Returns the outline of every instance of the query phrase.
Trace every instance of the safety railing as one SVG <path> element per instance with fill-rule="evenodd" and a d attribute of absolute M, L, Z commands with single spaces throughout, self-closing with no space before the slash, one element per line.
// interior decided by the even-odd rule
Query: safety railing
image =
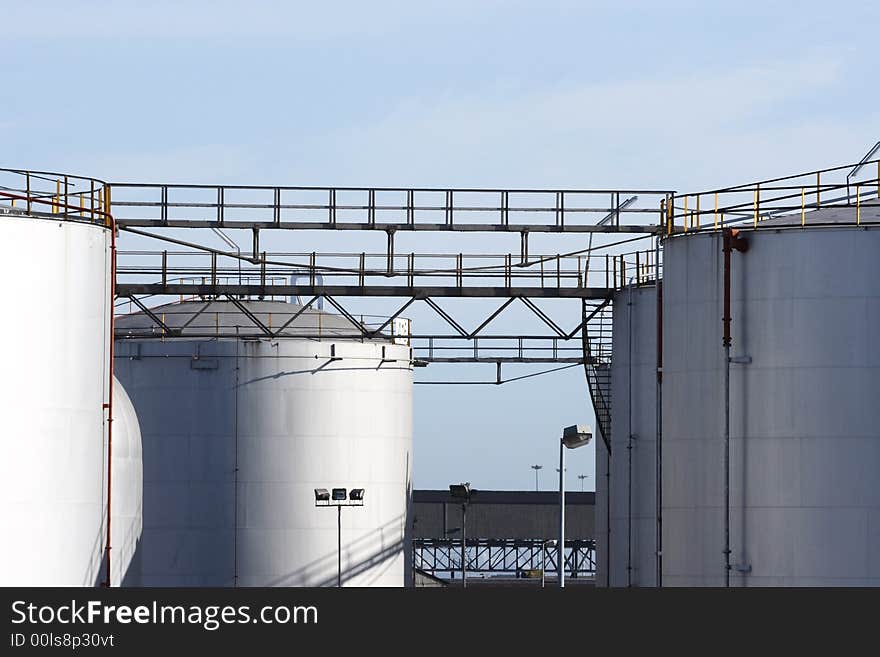
<path fill-rule="evenodd" d="M 657 201 L 672 192 L 661 190 L 628 190 L 442 188 L 342 187 L 224 185 L 193 185 L 113 182 L 113 204 L 121 224 L 132 226 L 211 226 L 233 228 L 296 228 L 436 230 L 517 230 L 521 227 L 562 231 L 580 226 L 612 231 L 646 225 L 657 225 Z"/>
<path fill-rule="evenodd" d="M 230 252 L 203 252 L 188 250 L 162 251 L 119 251 L 118 275 L 123 282 L 197 283 L 202 286 L 240 283 L 265 289 L 263 296 L 272 295 L 272 286 L 286 284 L 314 287 L 326 284 L 362 287 L 372 284 L 394 285 L 404 288 L 433 285 L 456 287 L 474 286 L 556 288 L 618 288 L 633 282 L 640 284 L 656 278 L 656 251 L 649 249 L 610 254 L 604 246 L 602 256 L 581 252 L 573 254 L 534 254 L 525 259 L 519 254 L 466 254 L 409 253 L 390 256 L 386 253 L 319 253 L 261 252 L 255 258 Z"/>
<path fill-rule="evenodd" d="M 109 225 L 111 198 L 110 187 L 103 181 L 93 178 L 52 172 L 11 169 L 0 169 L 0 209 L 7 213 L 32 215 L 66 219 Z"/>
<path fill-rule="evenodd" d="M 761 228 L 763 222 L 773 219 L 786 219 L 769 225 L 776 227 L 780 224 L 805 227 L 822 225 L 827 223 L 860 225 L 870 223 L 880 223 L 877 200 L 880 195 L 880 160 L 863 161 L 858 163 L 729 187 L 681 195 L 663 200 L 661 210 L 666 218 L 665 233 L 669 235 L 704 230 L 719 230 L 726 227 Z M 832 222 L 827 220 L 828 215 L 820 211 L 831 208 L 846 212 L 842 216 L 839 211 Z"/>

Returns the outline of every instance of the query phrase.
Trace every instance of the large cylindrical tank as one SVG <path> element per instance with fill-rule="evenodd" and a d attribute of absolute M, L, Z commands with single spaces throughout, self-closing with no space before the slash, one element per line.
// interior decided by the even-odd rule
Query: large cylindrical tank
<path fill-rule="evenodd" d="M 99 582 L 102 559 L 106 470 L 104 446 L 105 412 L 103 405 L 108 399 L 110 256 L 110 231 L 101 225 L 23 215 L 0 214 L 0 239 L 5 253 L 0 265 L 1 279 L 27 288 L 10 296 L 11 312 L 0 324 L 0 342 L 6 374 L 0 378 L 0 415 L 4 426 L 0 434 L 0 536 L 0 584 L 7 586 L 92 586 Z"/>
<path fill-rule="evenodd" d="M 875 227 L 831 227 L 745 230 L 749 252 L 732 254 L 732 340 L 730 374 L 730 515 L 731 585 L 879 585 L 880 581 L 880 449 L 880 342 L 880 231 Z M 664 585 L 722 585 L 724 581 L 724 375 L 726 362 L 722 344 L 723 262 L 721 233 L 680 235 L 665 241 L 664 289 L 663 470 Z"/>
<path fill-rule="evenodd" d="M 131 401 L 120 382 L 114 377 L 113 423 L 111 459 L 111 586 L 140 586 L 140 544 L 143 522 L 142 511 L 143 470 L 141 437 L 137 414 Z"/>
<path fill-rule="evenodd" d="M 597 543 L 609 545 L 608 554 L 603 550 L 597 566 L 596 582 L 601 586 L 656 586 L 656 444 L 657 298 L 655 285 L 633 286 L 617 290 L 614 296 L 611 384 L 611 455 L 610 460 L 603 441 L 596 442 L 597 480 Z M 609 517 L 611 532 L 607 532 Z M 611 466 L 608 477 L 608 462 Z"/>
<path fill-rule="evenodd" d="M 412 375 L 410 347 L 376 339 L 353 340 L 334 336 L 358 331 L 340 316 L 308 310 L 293 318 L 302 307 L 284 302 L 242 301 L 249 313 L 268 328 L 286 325 L 284 338 L 270 339 L 233 303 L 192 301 L 156 308 L 153 312 L 173 328 L 193 318 L 187 329 L 204 335 L 198 339 L 144 338 L 144 329 L 154 325 L 147 316 L 136 314 L 118 319 L 119 330 L 135 336 L 117 341 L 116 371 L 130 394 L 141 423 L 144 454 L 144 529 L 141 572 L 143 585 L 206 586 L 310 586 L 337 584 L 337 521 L 341 521 L 343 586 L 403 586 L 406 574 L 412 459 Z M 315 488 L 365 488 L 364 506 L 336 508 L 316 507 Z"/>

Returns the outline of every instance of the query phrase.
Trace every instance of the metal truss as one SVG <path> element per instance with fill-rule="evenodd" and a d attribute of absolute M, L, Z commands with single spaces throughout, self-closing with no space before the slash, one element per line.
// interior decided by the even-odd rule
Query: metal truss
<path fill-rule="evenodd" d="M 221 330 L 222 322 L 206 325 L 211 301 L 225 300 L 246 320 L 250 336 L 268 339 L 298 338 L 382 339 L 409 344 L 414 365 L 485 363 L 496 364 L 495 384 L 505 382 L 500 368 L 505 363 L 579 365 L 587 367 L 591 392 L 599 388 L 593 382 L 607 358 L 591 338 L 610 311 L 609 299 L 626 281 L 651 276 L 654 250 L 630 251 L 638 240 L 655 240 L 666 228 L 670 208 L 675 211 L 675 193 L 670 190 L 489 189 L 306 187 L 116 183 L 49 172 L 0 169 L 0 195 L 4 211 L 109 225 L 109 217 L 122 234 L 162 242 L 145 251 L 118 250 L 116 274 L 117 312 L 127 304 L 148 321 L 116 331 L 116 338 L 206 339 L 241 336 Z M 265 230 L 309 232 L 358 231 L 384 235 L 385 251 L 353 253 L 314 251 L 307 253 L 266 252 L 260 245 Z M 307 298 L 306 309 L 323 298 L 348 324 L 336 333 L 291 331 L 252 311 L 245 301 L 291 297 Z M 484 233 L 485 252 L 440 253 L 433 247 L 437 233 Z M 351 310 L 349 297 L 400 298 L 398 310 L 377 321 L 366 321 Z M 563 253 L 536 253 L 529 245 L 531 234 L 561 234 L 574 248 Z M 417 306 L 427 306 L 433 319 L 403 336 L 394 332 L 396 320 Z M 448 299 L 487 299 L 485 312 L 478 321 L 460 319 Z M 542 300 L 579 300 L 583 312 L 562 319 L 540 305 Z M 191 318 L 169 317 L 165 304 L 178 299 L 203 301 Z M 506 320 L 502 330 L 493 321 L 513 306 L 529 315 L 537 329 Z M 421 245 L 421 251 L 400 252 L 395 238 L 401 233 L 413 235 L 407 243 Z M 250 245 L 230 239 L 222 230 L 246 231 Z M 218 233 L 233 251 L 208 246 Z M 510 234 L 519 235 L 519 252 L 510 252 Z"/>
<path fill-rule="evenodd" d="M 584 308 L 596 308 L 573 327 L 563 327 L 528 298 L 512 296 L 499 305 L 473 328 L 467 328 L 432 298 L 418 299 L 413 297 L 402 304 L 393 315 L 381 317 L 358 315 L 348 309 L 342 300 L 328 295 L 322 298 L 345 319 L 341 326 L 328 327 L 294 322 L 315 305 L 320 296 L 314 295 L 291 315 L 276 317 L 264 312 L 253 313 L 234 294 L 220 294 L 191 297 L 200 303 L 161 309 L 150 308 L 135 294 L 124 292 L 116 308 L 127 300 L 148 319 L 136 328 L 117 326 L 116 340 L 152 338 L 188 340 L 251 337 L 270 339 L 288 339 L 384 340 L 410 345 L 415 365 L 433 363 L 513 363 L 535 364 L 552 363 L 585 364 L 594 362 L 592 356 L 584 354 L 582 343 L 584 328 L 608 302 L 584 301 Z M 538 320 L 547 332 L 534 334 L 489 333 L 491 323 L 516 301 Z M 433 333 L 400 333 L 393 322 L 416 303 L 426 306 L 451 330 Z M 229 326 L 215 301 L 229 301 L 237 308 L 236 319 L 244 319 L 245 325 Z M 499 366 L 495 383 L 503 383 Z"/>
<path fill-rule="evenodd" d="M 527 571 L 539 571 L 543 568 L 547 572 L 557 572 L 557 550 L 544 548 L 548 539 L 468 539 L 465 551 L 466 569 L 467 573 L 521 574 Z M 433 574 L 449 574 L 461 571 L 461 542 L 453 539 L 419 538 L 413 540 L 413 560 L 414 568 Z M 595 541 L 583 539 L 570 539 L 565 542 L 564 556 L 566 576 L 571 578 L 595 576 Z"/>
<path fill-rule="evenodd" d="M 627 233 L 652 232 L 652 228 L 630 218 L 639 213 L 655 214 L 661 200 L 671 200 L 675 194 L 670 190 L 581 190 L 563 189 L 427 188 L 192 185 L 113 182 L 113 214 L 121 227 L 222 228 L 305 230 L 377 230 L 387 232 L 391 243 L 395 232 L 402 231 L 519 232 L 527 243 L 529 232 L 586 233 Z M 629 202 L 635 197 L 649 198 L 651 203 L 637 206 Z M 596 221 L 605 215 L 612 219 L 604 223 Z"/>

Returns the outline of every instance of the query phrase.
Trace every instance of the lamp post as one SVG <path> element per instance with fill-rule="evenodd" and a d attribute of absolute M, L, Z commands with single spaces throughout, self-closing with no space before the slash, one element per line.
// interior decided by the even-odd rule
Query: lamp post
<path fill-rule="evenodd" d="M 556 541 L 549 539 L 542 542 L 542 566 L 541 587 L 544 588 L 545 586 L 545 573 L 546 557 L 547 549 L 555 546 Z"/>
<path fill-rule="evenodd" d="M 530 466 L 535 472 L 535 487 L 536 493 L 539 489 L 538 476 L 538 471 L 542 469 L 544 467 L 541 465 L 536 464 Z"/>
<path fill-rule="evenodd" d="M 343 506 L 364 506 L 364 489 L 360 488 L 356 488 L 349 491 L 345 488 L 334 488 L 330 491 L 324 488 L 314 489 L 316 507 L 335 507 L 337 510 L 337 546 L 338 550 L 337 559 L 337 587 L 342 587 L 341 547 L 341 510 Z"/>
<path fill-rule="evenodd" d="M 461 501 L 462 516 L 461 539 L 461 562 L 462 584 L 463 588 L 467 587 L 466 568 L 466 517 L 467 507 L 470 502 L 471 497 L 475 491 L 471 489 L 469 482 L 457 484 L 451 484 L 449 487 L 450 493 L 453 498 Z"/>
<path fill-rule="evenodd" d="M 581 482 L 581 492 L 585 491 L 584 490 L 584 480 L 590 476 L 586 474 L 580 474 L 579 473 L 578 478 Z"/>
<path fill-rule="evenodd" d="M 564 555 L 565 533 L 565 488 L 564 484 L 565 462 L 565 449 L 575 449 L 588 444 L 592 437 L 592 429 L 585 425 L 574 425 L 564 428 L 560 443 L 559 488 L 560 509 L 559 514 L 559 538 L 557 546 L 557 560 L 559 587 L 564 589 Z"/>

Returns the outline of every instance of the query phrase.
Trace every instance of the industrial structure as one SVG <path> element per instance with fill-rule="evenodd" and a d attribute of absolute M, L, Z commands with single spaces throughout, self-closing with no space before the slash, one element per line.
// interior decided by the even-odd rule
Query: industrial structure
<path fill-rule="evenodd" d="M 408 345 L 382 339 L 358 340 L 335 337 L 354 329 L 347 319 L 284 301 L 206 299 L 165 305 L 121 317 L 117 323 L 116 371 L 139 410 L 145 450 L 142 584 L 148 586 L 317 586 L 337 583 L 337 519 L 315 508 L 313 489 L 337 486 L 364 488 L 364 506 L 344 516 L 341 529 L 343 586 L 403 586 L 407 571 L 405 547 L 412 464 L 412 361 Z M 171 332 L 183 328 L 200 338 L 165 340 L 149 315 L 156 315 Z M 278 331 L 272 338 L 265 336 L 260 326 Z"/>
<path fill-rule="evenodd" d="M 428 585 L 461 585 L 463 571 L 471 584 L 539 586 L 543 584 L 556 586 L 558 494 L 547 491 L 509 491 L 477 490 L 471 497 L 467 516 L 459 512 L 460 502 L 451 497 L 448 491 L 416 489 L 413 494 L 413 563 L 417 576 Z M 564 547 L 564 565 L 568 584 L 594 584 L 595 566 L 594 513 L 595 495 L 590 492 L 569 492 L 566 499 L 566 539 Z M 462 520 L 466 521 L 464 560 L 462 564 Z"/>
<path fill-rule="evenodd" d="M 880 220 L 878 146 L 858 164 L 685 195 L 669 190 L 560 190 L 341 188 L 114 183 L 39 172 L 2 170 L 0 230 L 17 255 L 5 262 L 10 277 L 44 264 L 40 292 L 27 299 L 46 348 L 35 358 L 16 348 L 11 322 L 2 328 L 18 380 L 8 382 L 2 400 L 13 431 L 2 439 L 7 471 L 2 491 L 16 539 L 3 547 L 10 563 L 40 564 L 47 583 L 239 585 L 404 584 L 411 552 L 411 385 L 420 368 L 466 363 L 493 367 L 492 385 L 571 367 L 584 367 L 598 431 L 595 534 L 596 584 L 611 586 L 880 584 L 880 438 L 874 392 L 880 383 L 880 364 L 872 339 L 880 311 L 877 257 Z M 327 238 L 358 233 L 381 251 L 264 251 L 265 233 Z M 138 495 L 120 510 L 132 531 L 115 538 L 116 482 L 137 487 L 138 419 L 143 436 L 143 538 L 138 541 Z M 314 488 L 364 488 L 364 505 L 334 518 L 313 505 Z M 352 306 L 363 299 L 395 305 L 383 316 L 360 315 Z M 464 319 L 461 299 L 483 299 L 478 321 Z M 114 369 L 131 397 L 131 413 L 113 384 Z M 127 465 L 116 466 L 116 444 L 126 444 Z M 482 235 L 483 252 L 467 252 L 473 234 Z M 37 242 L 49 256 L 36 262 L 28 245 Z M 39 465 L 41 484 L 21 478 Z M 132 248 L 116 252 L 117 232 Z M 439 234 L 455 251 L 438 252 Z M 33 535 L 46 540 L 34 551 Z"/>
<path fill-rule="evenodd" d="M 8 201 L 0 212 L 0 239 L 10 252 L 1 265 L 7 280 L 28 279 L 28 294 L 16 296 L 17 312 L 31 320 L 26 339 L 39 348 L 25 348 L 20 326 L 10 318 L 0 323 L 8 374 L 0 385 L 0 408 L 5 426 L 0 443 L 0 495 L 4 508 L 0 553 L 7 564 L 0 581 L 4 585 L 67 585 L 72 586 L 117 585 L 127 580 L 128 567 L 138 549 L 141 522 L 140 439 L 136 412 L 113 376 L 112 354 L 115 239 L 113 222 L 107 213 L 103 186 L 87 179 L 74 179 L 81 193 L 75 198 L 60 195 L 54 180 L 29 176 L 28 191 L 3 195 Z M 63 216 L 75 201 L 78 217 Z"/>

